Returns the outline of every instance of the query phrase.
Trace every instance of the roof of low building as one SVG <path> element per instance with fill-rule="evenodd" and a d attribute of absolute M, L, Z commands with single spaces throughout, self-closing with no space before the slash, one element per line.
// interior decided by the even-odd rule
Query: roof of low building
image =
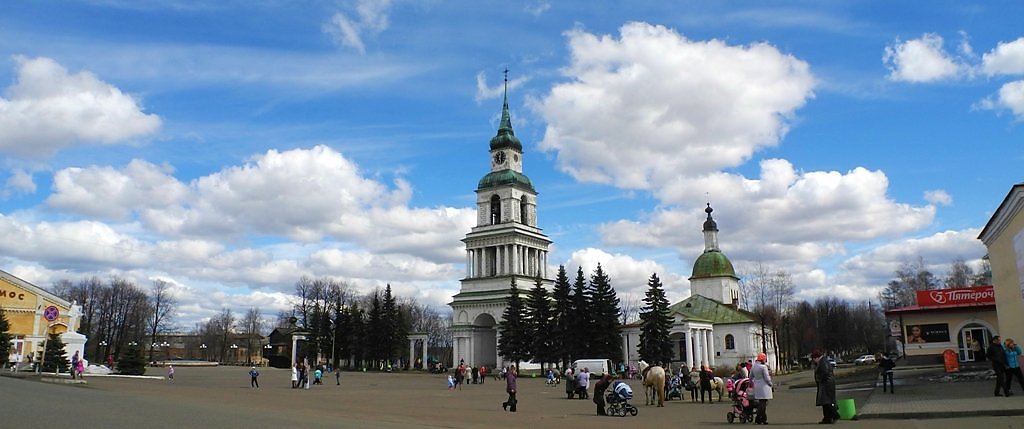
<path fill-rule="evenodd" d="M 748 311 L 741 310 L 700 295 L 691 295 L 690 297 L 669 307 L 669 311 L 681 314 L 687 319 L 694 320 L 707 321 L 713 324 L 750 323 L 756 321 L 756 316 Z"/>

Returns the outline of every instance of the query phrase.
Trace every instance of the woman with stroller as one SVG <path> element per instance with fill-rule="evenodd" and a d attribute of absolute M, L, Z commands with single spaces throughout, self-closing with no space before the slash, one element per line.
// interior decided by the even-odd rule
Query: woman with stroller
<path fill-rule="evenodd" d="M 766 410 L 768 401 L 773 399 L 773 383 L 771 378 L 769 369 L 766 365 L 766 353 L 759 353 L 756 360 L 753 364 L 750 373 L 754 388 L 754 398 L 757 402 L 757 410 L 754 424 L 767 424 L 767 419 Z"/>
<path fill-rule="evenodd" d="M 602 416 L 606 416 L 607 414 L 605 410 L 606 405 L 604 396 L 605 392 L 611 384 L 614 378 L 610 373 L 606 373 L 601 377 L 599 381 L 595 383 L 594 395 L 593 400 L 596 405 L 597 415 Z"/>

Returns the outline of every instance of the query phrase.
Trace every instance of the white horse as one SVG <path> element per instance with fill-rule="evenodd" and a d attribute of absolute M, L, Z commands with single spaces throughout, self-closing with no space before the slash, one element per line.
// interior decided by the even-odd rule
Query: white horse
<path fill-rule="evenodd" d="M 721 402 L 722 398 L 725 393 L 726 388 L 724 380 L 720 377 L 712 377 L 710 382 L 711 386 L 711 392 L 718 392 L 718 401 Z M 709 396 L 709 400 L 711 399 Z"/>
<path fill-rule="evenodd" d="M 638 363 L 645 389 L 645 401 L 646 405 L 653 405 L 655 394 L 657 397 L 657 407 L 664 407 L 665 387 L 665 370 L 660 366 L 651 366 L 642 360 Z"/>

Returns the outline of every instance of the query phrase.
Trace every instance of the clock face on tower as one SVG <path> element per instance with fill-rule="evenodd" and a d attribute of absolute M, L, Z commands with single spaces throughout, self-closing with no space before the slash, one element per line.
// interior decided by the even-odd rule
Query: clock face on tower
<path fill-rule="evenodd" d="M 496 154 L 495 152 L 493 159 L 495 163 L 499 165 L 504 163 L 506 159 L 506 156 L 504 152 L 497 152 Z"/>

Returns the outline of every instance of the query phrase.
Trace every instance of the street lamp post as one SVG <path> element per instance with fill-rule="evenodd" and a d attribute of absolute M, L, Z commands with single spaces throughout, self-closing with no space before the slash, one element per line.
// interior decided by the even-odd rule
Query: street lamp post
<path fill-rule="evenodd" d="M 273 347 L 269 343 L 264 346 L 265 351 L 264 352 L 264 357 L 263 361 L 266 362 L 269 366 L 269 356 Z"/>
<path fill-rule="evenodd" d="M 201 354 L 203 355 L 203 359 L 204 361 L 208 361 L 207 354 L 206 356 L 206 351 L 208 347 L 205 343 L 202 343 L 199 347 L 201 350 Z"/>
<path fill-rule="evenodd" d="M 229 347 L 232 349 L 232 353 L 235 364 L 239 361 L 237 352 L 238 348 L 239 348 L 237 344 L 233 344 Z"/>

